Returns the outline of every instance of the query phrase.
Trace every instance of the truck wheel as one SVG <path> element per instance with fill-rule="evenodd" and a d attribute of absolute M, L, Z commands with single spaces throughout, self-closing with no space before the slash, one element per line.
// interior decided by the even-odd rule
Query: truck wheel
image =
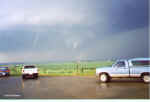
<path fill-rule="evenodd" d="M 11 75 L 9 73 L 5 75 L 7 76 L 7 77 Z"/>
<path fill-rule="evenodd" d="M 101 74 L 99 77 L 99 80 L 102 82 L 108 82 L 109 80 L 109 76 L 108 75 L 104 73 L 105 74 Z"/>
<path fill-rule="evenodd" d="M 146 83 L 150 83 L 150 75 L 143 75 L 143 81 Z"/>
<path fill-rule="evenodd" d="M 36 75 L 35 74 L 34 79 L 38 79 L 38 76 Z"/>
<path fill-rule="evenodd" d="M 22 79 L 25 79 L 26 78 L 25 75 L 22 75 Z"/>
<path fill-rule="evenodd" d="M 34 74 L 33 77 L 34 79 L 38 79 L 38 74 Z"/>

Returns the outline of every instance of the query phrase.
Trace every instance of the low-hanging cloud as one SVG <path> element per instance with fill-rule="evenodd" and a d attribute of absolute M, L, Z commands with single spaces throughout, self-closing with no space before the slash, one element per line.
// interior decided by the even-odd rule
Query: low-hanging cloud
<path fill-rule="evenodd" d="M 148 57 L 148 7 L 147 0 L 140 1 L 134 0 L 125 0 L 127 1 L 118 0 L 114 1 L 100 0 L 90 1 L 92 0 L 60 0 L 47 0 L 43 1 L 39 0 L 33 0 L 27 1 L 21 0 L 9 1 L 0 1 L 0 40 L 0 51 L 1 61 L 35 61 L 58 60 L 74 60 L 81 59 L 79 60 L 94 59 L 103 59 L 120 58 L 143 57 Z"/>

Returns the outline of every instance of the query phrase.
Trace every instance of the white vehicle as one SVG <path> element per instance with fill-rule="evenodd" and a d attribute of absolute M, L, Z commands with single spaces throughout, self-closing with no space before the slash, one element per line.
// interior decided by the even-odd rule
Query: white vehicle
<path fill-rule="evenodd" d="M 23 65 L 22 72 L 22 77 L 23 79 L 28 78 L 38 78 L 38 68 L 36 66 L 32 65 L 25 65 L 24 67 Z"/>

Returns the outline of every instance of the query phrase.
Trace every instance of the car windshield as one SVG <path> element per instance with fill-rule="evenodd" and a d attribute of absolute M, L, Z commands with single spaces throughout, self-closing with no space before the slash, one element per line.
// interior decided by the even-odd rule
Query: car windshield
<path fill-rule="evenodd" d="M 24 68 L 27 68 L 25 69 L 30 68 L 35 68 L 35 66 L 24 66 Z"/>
<path fill-rule="evenodd" d="M 148 60 L 141 60 L 137 61 L 132 61 L 133 66 L 150 66 L 150 61 Z"/>

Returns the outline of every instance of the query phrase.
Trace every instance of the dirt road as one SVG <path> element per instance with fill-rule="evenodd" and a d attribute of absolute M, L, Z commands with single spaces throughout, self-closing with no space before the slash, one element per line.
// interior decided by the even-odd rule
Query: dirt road
<path fill-rule="evenodd" d="M 146 84 L 141 81 L 142 80 L 132 79 L 118 79 L 113 80 L 109 83 L 101 83 L 94 77 L 38 77 L 40 78 L 36 80 L 34 79 L 22 80 L 22 78 L 20 77 L 11 77 L 5 78 L 7 77 L 1 77 L 0 80 L 0 98 L 3 99 L 11 99 L 15 98 L 15 99 L 19 98 L 24 99 L 149 99 L 149 91 L 150 93 L 149 86 L 150 84 Z"/>

